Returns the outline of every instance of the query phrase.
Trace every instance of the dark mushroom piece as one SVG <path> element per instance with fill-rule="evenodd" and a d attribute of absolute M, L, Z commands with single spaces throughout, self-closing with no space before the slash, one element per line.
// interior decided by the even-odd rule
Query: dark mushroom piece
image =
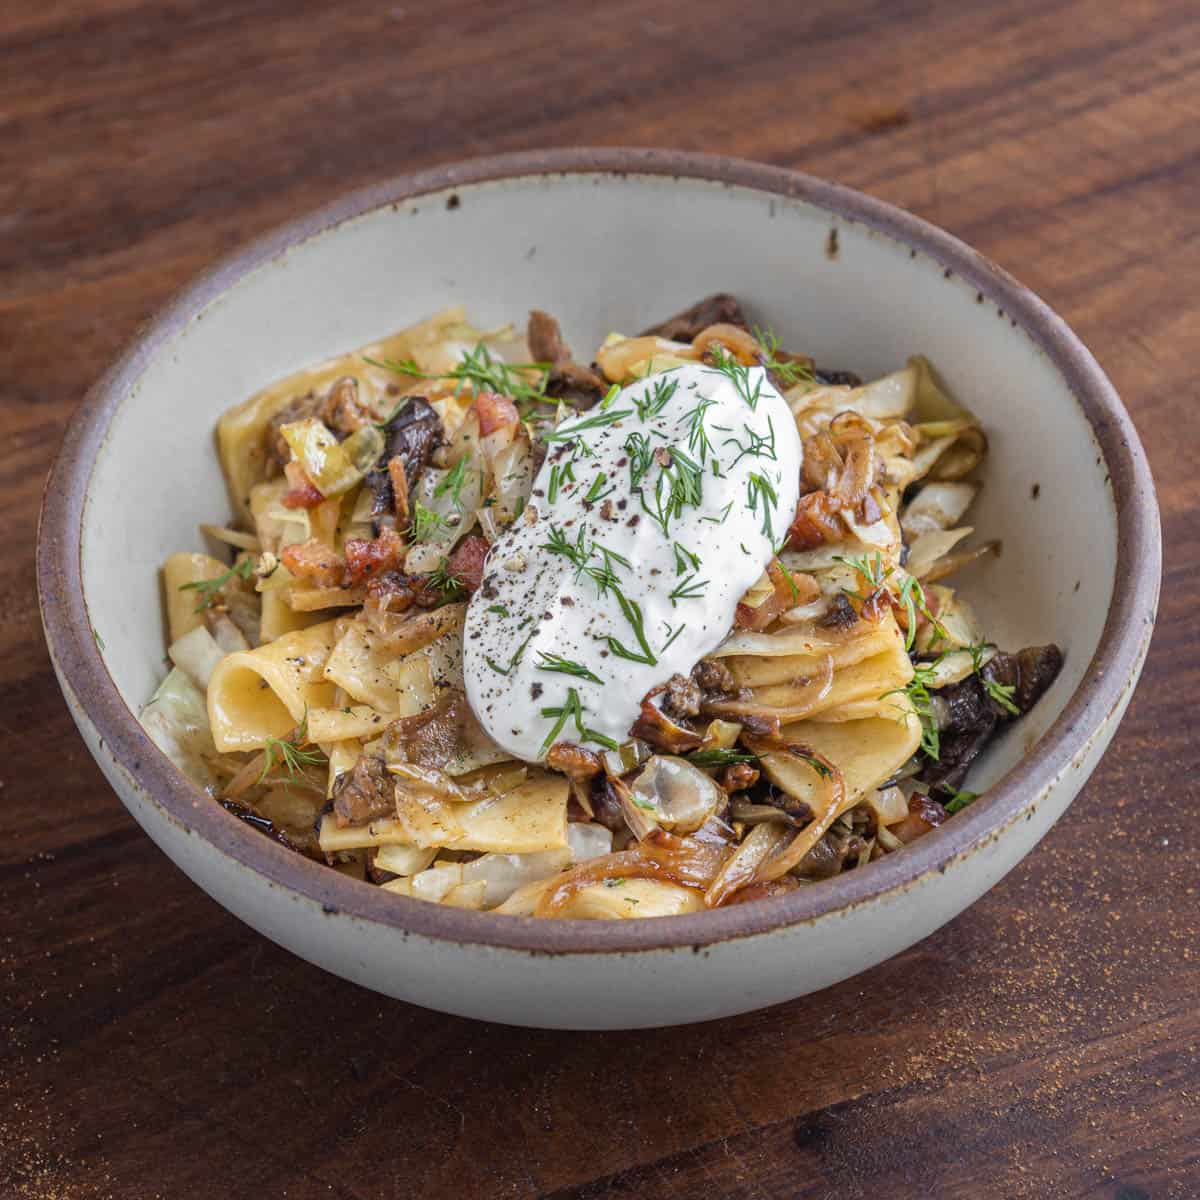
<path fill-rule="evenodd" d="M 527 338 L 533 362 L 548 364 L 549 370 L 545 391 L 548 397 L 565 400 L 577 408 L 586 409 L 598 402 L 609 391 L 609 385 L 600 372 L 593 368 L 575 362 L 569 348 L 563 339 L 558 321 L 548 313 L 534 309 L 530 314 L 527 330 Z"/>
<path fill-rule="evenodd" d="M 396 496 L 389 464 L 397 458 L 403 466 L 404 476 L 410 491 L 415 487 L 418 477 L 443 439 L 442 423 L 436 412 L 423 397 L 413 396 L 395 411 L 384 427 L 384 449 L 379 465 L 365 476 L 373 495 L 372 514 L 378 532 L 381 519 L 395 512 Z"/>
<path fill-rule="evenodd" d="M 656 336 L 679 342 L 692 342 L 700 332 L 712 325 L 726 324 L 749 330 L 750 326 L 737 298 L 727 293 L 716 293 L 705 298 L 662 322 L 643 330 L 639 336 Z"/>

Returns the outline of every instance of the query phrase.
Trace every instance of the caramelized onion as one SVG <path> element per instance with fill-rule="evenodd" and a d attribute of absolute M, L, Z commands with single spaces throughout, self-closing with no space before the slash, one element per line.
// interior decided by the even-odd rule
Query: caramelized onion
<path fill-rule="evenodd" d="M 552 917 L 577 893 L 587 887 L 610 879 L 643 878 L 662 880 L 699 890 L 707 888 L 716 877 L 729 853 L 729 843 L 702 840 L 692 837 L 680 837 L 659 830 L 629 849 L 587 861 L 562 875 L 540 898 L 534 916 Z"/>

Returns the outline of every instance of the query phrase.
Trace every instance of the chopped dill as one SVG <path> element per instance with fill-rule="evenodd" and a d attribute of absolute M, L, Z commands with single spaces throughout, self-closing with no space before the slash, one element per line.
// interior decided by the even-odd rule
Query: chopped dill
<path fill-rule="evenodd" d="M 219 597 L 220 590 L 235 578 L 248 582 L 253 575 L 256 562 L 252 559 L 247 557 L 220 575 L 210 579 L 193 581 L 180 585 L 179 590 L 195 590 L 198 594 L 199 600 L 195 612 L 201 612 L 209 608 Z"/>
<path fill-rule="evenodd" d="M 614 751 L 620 748 L 615 740 L 585 726 L 583 720 L 584 714 L 576 689 L 572 686 L 568 691 L 567 701 L 561 706 L 541 708 L 542 717 L 556 720 L 538 752 L 543 755 L 553 746 L 569 720 L 573 720 L 581 741 L 592 741 Z"/>
<path fill-rule="evenodd" d="M 539 652 L 540 661 L 536 665 L 538 670 L 566 674 L 600 684 L 604 681 L 582 664 L 558 655 Z"/>

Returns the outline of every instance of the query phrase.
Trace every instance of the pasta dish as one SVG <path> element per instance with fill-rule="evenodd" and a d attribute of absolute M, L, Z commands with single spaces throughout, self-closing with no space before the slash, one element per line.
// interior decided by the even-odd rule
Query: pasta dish
<path fill-rule="evenodd" d="M 1054 644 L 1005 653 L 987 640 L 966 600 L 944 581 L 957 569 L 1000 550 L 996 542 L 965 543 L 987 437 L 922 357 L 871 383 L 785 349 L 729 295 L 715 295 L 641 334 L 610 334 L 587 364 L 575 360 L 553 316 L 534 310 L 524 332 L 476 329 L 459 307 L 267 387 L 221 416 L 216 439 L 235 517 L 201 529 L 212 553 L 177 552 L 162 566 L 171 671 L 140 716 L 154 742 L 226 810 L 298 853 L 392 893 L 457 907 L 543 918 L 628 918 L 672 915 L 783 894 L 894 854 L 972 803 L 966 772 L 997 732 L 1029 710 L 1057 677 L 1063 657 Z"/>

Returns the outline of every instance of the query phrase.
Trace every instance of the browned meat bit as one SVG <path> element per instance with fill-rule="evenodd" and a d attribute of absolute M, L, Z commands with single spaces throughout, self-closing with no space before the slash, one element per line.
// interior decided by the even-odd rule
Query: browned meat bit
<path fill-rule="evenodd" d="M 342 585 L 345 572 L 345 563 L 339 555 L 318 539 L 309 539 L 301 543 L 295 543 L 283 548 L 280 555 L 283 566 L 296 578 L 320 587 L 338 587 Z"/>
<path fill-rule="evenodd" d="M 549 314 L 539 310 L 533 310 L 530 314 L 527 337 L 534 362 L 549 364 L 550 369 L 546 387 L 546 395 L 570 401 L 578 408 L 588 408 L 606 394 L 609 386 L 601 374 L 593 368 L 576 363 L 562 337 L 558 321 Z"/>
<path fill-rule="evenodd" d="M 362 825 L 382 817 L 396 815 L 394 783 L 386 769 L 385 760 L 380 756 L 363 754 L 351 770 L 340 775 L 335 782 L 332 795 L 334 816 L 338 826 Z"/>
<path fill-rule="evenodd" d="M 411 607 L 432 608 L 444 602 L 445 597 L 435 590 L 428 587 L 428 576 L 409 576 L 398 570 L 388 570 L 375 575 L 368 581 L 366 608 L 368 616 L 372 613 L 403 613 Z"/>
<path fill-rule="evenodd" d="M 672 720 L 670 716 L 658 708 L 652 698 L 666 690 L 662 685 L 647 694 L 641 705 L 641 713 L 631 729 L 632 736 L 644 740 L 657 750 L 671 754 L 680 754 L 698 747 L 703 740 L 701 735 Z"/>
<path fill-rule="evenodd" d="M 344 550 L 346 562 L 346 583 L 351 586 L 356 586 L 375 576 L 395 571 L 403 560 L 406 550 L 404 539 L 393 529 L 383 528 L 375 539 L 348 539 L 345 543 Z"/>
<path fill-rule="evenodd" d="M 311 391 L 303 395 L 295 397 L 283 408 L 273 415 L 268 422 L 264 431 L 264 447 L 268 461 L 281 471 L 291 458 L 291 450 L 280 430 L 285 425 L 309 418 L 315 415 L 321 403 L 315 392 Z"/>
<path fill-rule="evenodd" d="M 699 715 L 702 701 L 702 692 L 700 686 L 692 679 L 680 674 L 675 674 L 667 681 L 662 707 L 663 712 L 673 719 L 679 721 Z"/>
<path fill-rule="evenodd" d="M 359 383 L 353 376 L 342 376 L 333 383 L 319 410 L 319 417 L 331 431 L 343 438 L 363 427 L 372 419 L 370 412 L 359 400 Z"/>
<path fill-rule="evenodd" d="M 831 878 L 845 871 L 848 859 L 857 859 L 866 846 L 864 839 L 857 834 L 832 829 L 818 841 L 795 868 L 795 873 L 800 877 L 812 880 Z"/>
<path fill-rule="evenodd" d="M 815 549 L 828 542 L 836 542 L 844 536 L 844 529 L 838 517 L 840 508 L 829 492 L 819 491 L 803 495 L 800 499 L 787 539 L 786 548 L 801 551 Z"/>
<path fill-rule="evenodd" d="M 469 593 L 473 593 L 479 588 L 483 577 L 485 560 L 490 548 L 490 543 L 482 536 L 472 534 L 464 538 L 452 552 L 448 561 L 449 574 Z"/>
<path fill-rule="evenodd" d="M 547 767 L 564 775 L 573 780 L 590 780 L 603 771 L 603 765 L 599 755 L 570 742 L 558 742 L 553 745 L 546 756 L 545 762 Z"/>
<path fill-rule="evenodd" d="M 703 659 L 692 669 L 692 677 L 705 694 L 705 699 L 714 698 L 726 698 L 737 695 L 739 690 L 735 680 L 729 669 L 718 660 Z"/>
<path fill-rule="evenodd" d="M 644 330 L 640 336 L 659 336 L 673 341 L 692 342 L 700 332 L 711 325 L 728 324 L 749 330 L 750 326 L 737 299 L 728 293 L 717 293 L 701 300 L 690 307 L 660 323 Z"/>
<path fill-rule="evenodd" d="M 831 602 L 828 611 L 816 622 L 819 626 L 834 630 L 843 631 L 853 626 L 858 621 L 858 615 L 846 595 L 842 592 L 838 592 Z"/>
<path fill-rule="evenodd" d="M 900 841 L 907 844 L 924 835 L 946 820 L 946 812 L 942 805 L 936 801 L 920 793 L 913 793 L 908 800 L 909 815 L 898 823 L 889 827 L 889 831 Z"/>
<path fill-rule="evenodd" d="M 404 760 L 432 768 L 441 768 L 461 753 L 464 735 L 469 711 L 464 693 L 457 689 L 448 689 L 433 707 L 418 715 L 398 719 L 390 724 L 384 732 L 384 742 L 389 751 L 397 752 Z"/>
<path fill-rule="evenodd" d="M 748 763 L 737 763 L 724 768 L 719 781 L 721 786 L 726 792 L 731 793 L 748 790 L 758 782 L 759 776 L 759 771 Z"/>

